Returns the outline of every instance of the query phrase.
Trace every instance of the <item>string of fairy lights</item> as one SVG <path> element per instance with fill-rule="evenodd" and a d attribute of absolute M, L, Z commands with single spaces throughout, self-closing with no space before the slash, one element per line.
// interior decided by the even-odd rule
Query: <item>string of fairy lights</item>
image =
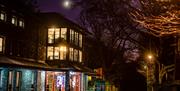
<path fill-rule="evenodd" d="M 167 11 L 167 12 L 162 14 L 158 16 L 144 16 L 140 14 L 137 13 L 133 14 L 132 14 L 135 18 L 134 20 L 142 26 L 147 29 L 148 29 L 148 31 L 149 33 L 158 37 L 165 35 L 177 33 L 180 33 L 180 10 L 170 10 L 172 11 Z"/>

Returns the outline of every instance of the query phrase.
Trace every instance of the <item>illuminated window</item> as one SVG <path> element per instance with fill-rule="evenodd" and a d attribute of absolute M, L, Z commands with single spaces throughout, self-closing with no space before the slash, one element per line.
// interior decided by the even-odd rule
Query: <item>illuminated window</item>
<path fill-rule="evenodd" d="M 21 72 L 16 72 L 16 86 L 17 90 L 15 91 L 19 91 L 20 87 L 21 76 Z"/>
<path fill-rule="evenodd" d="M 59 59 L 59 47 L 55 47 L 54 50 L 54 59 Z"/>
<path fill-rule="evenodd" d="M 17 18 L 14 16 L 13 15 L 11 22 L 12 24 L 17 25 Z"/>
<path fill-rule="evenodd" d="M 0 38 L 0 53 L 4 52 L 3 51 L 3 38 Z"/>
<path fill-rule="evenodd" d="M 53 60 L 53 47 L 48 47 L 47 54 L 47 59 L 52 60 Z"/>
<path fill-rule="evenodd" d="M 20 20 L 19 21 L 19 25 L 20 27 L 24 27 L 24 20 L 22 19 Z"/>
<path fill-rule="evenodd" d="M 49 28 L 48 31 L 48 43 L 54 43 L 54 40 L 59 38 L 60 36 L 60 28 Z"/>
<path fill-rule="evenodd" d="M 61 38 L 66 40 L 67 28 L 61 28 Z"/>
<path fill-rule="evenodd" d="M 65 60 L 66 59 L 66 55 L 67 51 L 65 46 L 61 46 L 60 49 L 60 60 Z"/>
<path fill-rule="evenodd" d="M 74 61 L 78 61 L 78 55 L 79 57 L 78 53 L 78 50 L 76 49 L 74 49 Z"/>
<path fill-rule="evenodd" d="M 82 51 L 79 51 L 79 62 L 82 62 Z"/>
<path fill-rule="evenodd" d="M 73 43 L 74 41 L 74 30 L 70 29 L 70 42 Z"/>
<path fill-rule="evenodd" d="M 8 86 L 9 90 L 7 91 L 13 91 L 13 71 L 9 71 L 8 74 Z"/>
<path fill-rule="evenodd" d="M 79 46 L 82 47 L 82 34 L 79 34 Z"/>
<path fill-rule="evenodd" d="M 69 51 L 70 51 L 69 54 L 69 58 L 72 62 L 73 60 L 73 48 L 70 48 Z"/>
<path fill-rule="evenodd" d="M 55 28 L 55 39 L 58 39 L 60 34 L 60 29 L 59 28 Z"/>
<path fill-rule="evenodd" d="M 78 34 L 79 33 L 75 32 L 75 44 L 78 45 Z"/>
<path fill-rule="evenodd" d="M 50 28 L 49 30 L 48 28 L 48 43 L 54 43 L 54 28 Z"/>
<path fill-rule="evenodd" d="M 6 15 L 3 11 L 2 13 L 1 11 L 0 18 L 2 21 L 6 21 Z"/>

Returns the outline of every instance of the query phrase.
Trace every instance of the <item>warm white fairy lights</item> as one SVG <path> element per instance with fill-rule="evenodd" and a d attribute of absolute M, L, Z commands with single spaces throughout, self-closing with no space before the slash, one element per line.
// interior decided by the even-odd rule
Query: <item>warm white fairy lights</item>
<path fill-rule="evenodd" d="M 148 32 L 154 35 L 159 37 L 165 35 L 177 33 L 180 33 L 180 10 L 174 10 L 170 11 L 166 11 L 168 12 L 162 14 L 158 16 L 144 16 L 137 13 L 132 15 L 135 17 L 135 21 L 139 23 L 140 25 L 149 30 Z"/>

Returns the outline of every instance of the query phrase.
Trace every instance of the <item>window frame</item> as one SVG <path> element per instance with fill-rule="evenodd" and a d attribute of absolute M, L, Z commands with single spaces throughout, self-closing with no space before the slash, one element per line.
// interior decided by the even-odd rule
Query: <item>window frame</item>
<path fill-rule="evenodd" d="M 66 40 L 67 40 L 67 32 L 68 28 L 62 27 L 60 29 L 60 38 Z M 62 34 L 64 30 L 65 28 L 65 33 L 66 34 Z M 63 37 L 61 36 L 63 35 Z M 63 30 L 63 31 L 62 32 L 62 30 Z"/>
<path fill-rule="evenodd" d="M 54 28 L 48 28 L 48 37 L 47 35 L 48 41 L 47 39 L 48 43 L 49 44 L 50 44 L 54 43 L 55 39 L 55 33 Z M 51 41 L 53 42 L 50 42 Z"/>
<path fill-rule="evenodd" d="M 79 39 L 78 37 L 79 41 L 79 47 L 81 47 L 82 49 L 83 45 L 83 36 L 80 32 L 79 34 Z"/>
<path fill-rule="evenodd" d="M 22 72 L 20 71 L 16 71 L 16 81 L 15 85 L 16 87 L 16 91 L 20 91 L 21 83 L 22 76 Z M 18 77 L 17 79 L 17 75 L 19 73 Z"/>
<path fill-rule="evenodd" d="M 11 19 L 11 23 L 16 26 L 17 26 L 17 17 L 16 16 L 12 16 Z"/>
<path fill-rule="evenodd" d="M 25 25 L 24 20 L 25 19 L 19 19 L 18 23 L 19 27 L 25 28 L 24 27 L 24 23 Z M 22 26 L 21 24 L 22 22 Z"/>
<path fill-rule="evenodd" d="M 79 53 L 79 58 L 78 58 L 80 63 L 83 62 L 83 53 L 80 49 L 79 51 L 78 55 Z"/>
<path fill-rule="evenodd" d="M 69 51 L 69 60 L 74 61 L 74 48 L 71 48 L 70 46 Z"/>
<path fill-rule="evenodd" d="M 54 60 L 54 47 L 52 46 L 48 46 L 47 49 L 47 60 L 48 60 Z M 50 52 L 49 49 L 50 48 L 52 48 L 52 54 L 51 56 L 51 53 L 48 52 Z M 50 58 L 52 57 L 52 59 Z"/>
<path fill-rule="evenodd" d="M 6 87 L 8 87 L 8 91 L 12 91 L 13 89 L 13 84 L 14 86 L 13 82 L 14 78 L 14 74 L 13 70 L 9 70 L 8 73 L 8 78 L 7 82 L 8 86 Z M 11 72 L 11 76 L 10 74 Z"/>
<path fill-rule="evenodd" d="M 75 31 L 72 29 L 70 29 L 70 43 L 74 44 L 75 38 Z"/>
<path fill-rule="evenodd" d="M 60 46 L 60 59 L 58 60 L 66 60 L 67 58 L 66 59 L 67 53 L 67 47 L 65 46 Z M 61 58 L 61 56 L 62 56 L 62 57 Z"/>
<path fill-rule="evenodd" d="M 0 41 L 2 38 L 1 44 L 0 42 L 1 47 L 0 45 L 1 48 L 0 49 L 1 49 L 0 52 L 0 53 L 4 53 L 5 45 L 5 38 L 0 36 Z"/>
<path fill-rule="evenodd" d="M 7 15 L 4 11 L 1 11 L 0 14 L 0 20 L 2 21 L 6 21 Z M 2 15 L 4 16 L 3 19 L 4 18 L 3 20 L 1 14 Z"/>

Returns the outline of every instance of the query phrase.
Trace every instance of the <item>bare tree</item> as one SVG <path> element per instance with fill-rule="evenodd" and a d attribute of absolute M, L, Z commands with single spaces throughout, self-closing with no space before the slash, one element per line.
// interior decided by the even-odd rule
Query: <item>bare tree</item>
<path fill-rule="evenodd" d="M 137 49 L 138 49 L 141 44 L 139 40 L 140 33 L 137 28 L 137 23 L 135 23 L 132 19 L 130 12 L 132 11 L 132 5 L 131 7 L 132 1 L 130 0 L 82 0 L 81 3 L 82 8 L 81 17 L 82 25 L 87 28 L 88 31 L 92 33 L 91 38 L 93 38 L 94 42 L 93 49 L 96 55 L 92 61 L 101 63 L 102 68 L 103 66 L 105 78 L 109 80 L 109 81 L 114 82 L 117 84 L 123 79 L 123 77 L 131 76 L 133 75 L 128 75 L 128 73 L 132 74 L 137 71 L 136 70 L 135 66 L 127 64 L 127 62 L 132 62 L 132 60 L 137 60 L 129 57 L 133 57 L 131 56 L 127 57 L 128 51 L 129 53 L 133 53 L 129 51 L 133 51 Z"/>

